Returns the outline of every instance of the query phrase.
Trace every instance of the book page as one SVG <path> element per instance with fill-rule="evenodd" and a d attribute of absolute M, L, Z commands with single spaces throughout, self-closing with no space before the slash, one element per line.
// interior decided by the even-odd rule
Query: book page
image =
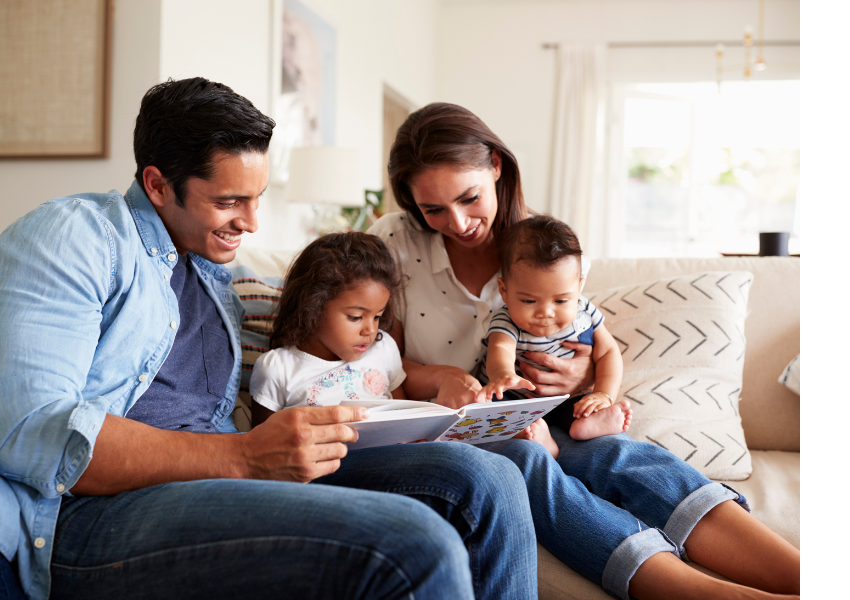
<path fill-rule="evenodd" d="M 459 414 L 459 412 L 443 406 L 422 401 L 400 400 L 361 400 L 344 400 L 340 402 L 340 406 L 360 406 L 368 408 L 370 413 L 369 419 L 360 422 L 395 420 L 404 420 L 418 416 Z"/>
<path fill-rule="evenodd" d="M 372 419 L 346 424 L 358 432 L 359 437 L 356 442 L 348 444 L 350 449 L 370 448 L 378 446 L 413 442 L 421 440 L 430 441 L 436 440 L 449 427 L 458 420 L 458 415 L 452 412 L 446 414 L 432 413 L 421 413 L 413 415 L 409 419 L 397 420 Z"/>
<path fill-rule="evenodd" d="M 556 396 L 535 399 L 481 403 L 465 406 L 464 414 L 446 431 L 439 437 L 438 441 L 458 441 L 473 444 L 509 439 L 514 436 L 566 400 L 569 396 Z"/>

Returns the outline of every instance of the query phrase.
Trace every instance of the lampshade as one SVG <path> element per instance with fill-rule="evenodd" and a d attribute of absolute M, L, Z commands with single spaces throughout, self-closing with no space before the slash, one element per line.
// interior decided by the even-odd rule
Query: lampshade
<path fill-rule="evenodd" d="M 365 193 L 362 185 L 358 150 L 326 146 L 296 147 L 291 152 L 289 170 L 290 176 L 286 188 L 286 197 L 288 201 L 351 207 L 365 205 Z"/>

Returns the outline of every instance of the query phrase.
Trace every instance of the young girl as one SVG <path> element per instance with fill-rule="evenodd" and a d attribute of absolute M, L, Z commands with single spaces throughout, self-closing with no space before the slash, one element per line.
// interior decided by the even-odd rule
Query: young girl
<path fill-rule="evenodd" d="M 388 249 L 378 237 L 358 232 L 327 234 L 308 245 L 292 264 L 287 273 L 270 340 L 271 350 L 257 359 L 250 382 L 250 393 L 253 399 L 253 425 L 257 425 L 279 410 L 296 406 L 333 406 L 346 399 L 405 398 L 402 382 L 405 378 L 398 347 L 388 332 L 393 322 L 392 301 L 401 286 L 402 277 Z"/>

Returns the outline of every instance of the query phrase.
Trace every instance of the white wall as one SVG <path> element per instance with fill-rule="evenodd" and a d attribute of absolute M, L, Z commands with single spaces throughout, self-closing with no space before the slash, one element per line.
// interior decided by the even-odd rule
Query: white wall
<path fill-rule="evenodd" d="M 132 181 L 135 169 L 132 147 L 132 135 L 141 97 L 147 89 L 159 81 L 160 41 L 160 1 L 114 0 L 110 122 L 109 129 L 109 158 L 95 159 L 0 160 L 0 231 L 27 212 L 49 199 L 82 192 L 118 190 L 125 191 Z"/>
<path fill-rule="evenodd" d="M 336 145 L 360 149 L 363 185 L 373 190 L 381 186 L 382 162 L 382 118 L 383 84 L 389 85 L 419 105 L 434 100 L 436 88 L 436 0 L 359 0 L 303 0 L 304 4 L 335 28 L 337 39 L 337 118 Z M 160 60 L 161 78 L 200 76 L 225 83 L 246 97 L 267 114 L 271 105 L 271 71 L 279 37 L 274 33 L 284 0 L 241 0 L 238 4 L 228 0 L 162 0 L 162 52 Z M 280 190 L 271 187 L 261 204 L 259 232 L 244 238 L 244 245 L 285 250 L 299 249 L 308 239 L 303 230 L 313 217 L 310 207 L 282 204 Z"/>
<path fill-rule="evenodd" d="M 159 66 L 160 79 L 179 79 L 199 76 L 228 85 L 236 92 L 250 100 L 261 111 L 268 113 L 270 102 L 269 80 L 271 0 L 166 0 L 162 0 L 161 51 Z"/>
<path fill-rule="evenodd" d="M 554 71 L 554 52 L 540 48 L 543 42 L 595 41 L 600 42 L 722 41 L 742 39 L 744 25 L 757 26 L 758 2 L 737 0 L 577 0 L 544 1 L 502 0 L 443 0 L 438 23 L 437 66 L 438 99 L 464 105 L 483 119 L 519 157 L 526 197 L 529 206 L 543 211 L 548 164 Z M 711 47 L 696 49 L 610 49 L 608 55 L 608 72 L 610 81 L 678 81 L 713 80 L 715 75 L 714 51 Z M 765 37 L 774 40 L 800 40 L 799 0 L 766 0 Z M 765 48 L 765 59 L 769 66 L 764 78 L 799 78 L 799 47 L 789 48 Z M 743 53 L 728 46 L 729 63 L 743 63 Z M 742 77 L 735 72 L 727 75 L 728 79 Z"/>
<path fill-rule="evenodd" d="M 383 87 L 385 83 L 419 106 L 435 100 L 436 92 L 436 23 L 438 8 L 436 0 L 301 0 L 304 4 L 335 29 L 337 46 L 337 97 L 335 142 L 337 146 L 360 149 L 362 184 L 369 189 L 379 189 L 382 185 L 382 174 L 386 166 L 382 161 Z M 282 191 L 272 186 L 260 212 L 260 232 L 244 239 L 243 245 L 284 250 L 297 250 L 309 240 L 304 230 L 313 222 L 313 213 L 309 206 L 282 203 Z M 282 0 L 270 0 L 274 15 L 282 14 Z M 278 43 L 278 36 L 272 36 L 272 44 Z M 277 48 L 269 56 L 280 55 Z"/>
<path fill-rule="evenodd" d="M 624 41 L 736 40 L 745 24 L 756 24 L 758 2 L 737 0 L 593 0 L 527 1 L 515 0 L 301 0 L 336 29 L 338 52 L 336 145 L 361 149 L 363 182 L 367 188 L 380 188 L 382 171 L 382 98 L 385 83 L 419 106 L 438 99 L 459 103 L 479 114 L 519 155 L 530 206 L 543 208 L 552 104 L 553 53 L 540 48 L 542 42 L 577 40 Z M 142 93 L 160 80 L 201 75 L 227 84 L 268 113 L 273 50 L 272 17 L 285 0 L 115 0 L 110 151 L 109 159 L 0 160 L 0 230 L 45 200 L 70 193 L 127 188 L 133 176 L 132 131 Z M 714 62 L 712 50 L 614 50 L 609 51 L 610 79 L 618 81 L 638 79 L 675 80 L 697 71 L 705 80 L 713 77 Z M 248 245 L 293 250 L 306 240 L 301 231 L 306 209 L 282 206 L 272 190 L 262 207 L 260 232 L 244 241 Z M 769 39 L 799 39 L 799 0 L 766 0 L 766 34 Z M 765 51 L 771 77 L 784 68 L 786 76 L 799 74 L 799 48 Z"/>
<path fill-rule="evenodd" d="M 387 167 L 382 164 L 383 83 L 387 84 L 418 106 L 434 101 L 436 93 L 436 36 L 438 4 L 435 0 L 301 0 L 336 29 L 338 49 L 337 125 L 336 142 L 339 146 L 360 148 L 365 186 L 370 189 L 380 188 L 382 171 Z"/>

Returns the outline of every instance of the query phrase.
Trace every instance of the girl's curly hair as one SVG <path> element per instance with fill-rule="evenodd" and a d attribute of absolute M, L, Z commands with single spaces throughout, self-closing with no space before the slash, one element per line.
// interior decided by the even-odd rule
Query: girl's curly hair
<path fill-rule="evenodd" d="M 382 240 L 376 236 L 360 232 L 348 232 L 327 234 L 310 243 L 293 262 L 287 272 L 270 339 L 270 348 L 297 347 L 316 333 L 320 325 L 325 305 L 358 281 L 372 280 L 384 285 L 390 293 L 389 302 L 379 322 L 379 328 L 387 332 L 391 329 L 394 318 L 393 304 L 402 286 L 403 277 L 393 256 Z"/>

